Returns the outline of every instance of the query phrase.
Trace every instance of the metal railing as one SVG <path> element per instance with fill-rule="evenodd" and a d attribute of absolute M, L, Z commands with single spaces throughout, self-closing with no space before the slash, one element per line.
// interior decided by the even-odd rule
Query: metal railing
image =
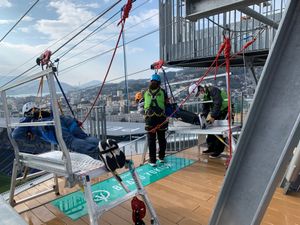
<path fill-rule="evenodd" d="M 237 10 L 230 11 L 226 13 L 217 14 L 208 18 L 200 19 L 194 22 L 185 19 L 185 3 L 180 0 L 169 0 L 171 1 L 160 0 L 159 8 L 160 14 L 160 56 L 167 62 L 200 58 L 214 57 L 217 53 L 220 45 L 223 41 L 223 28 L 228 27 L 231 31 L 232 39 L 232 54 L 237 53 L 250 37 L 256 35 L 258 30 L 264 27 L 264 31 L 258 34 L 256 42 L 245 51 L 248 52 L 256 52 L 269 49 L 275 36 L 276 30 L 270 26 L 266 26 L 261 22 Z M 285 5 L 285 0 L 272 0 L 261 4 L 250 6 L 253 10 L 278 23 L 282 17 Z"/>
<path fill-rule="evenodd" d="M 250 106 L 252 102 L 252 99 L 248 99 L 244 97 L 243 93 L 239 93 L 239 94 L 232 98 L 232 102 L 233 106 L 232 110 L 235 116 L 234 117 L 234 121 L 232 122 L 242 124 L 249 110 Z M 206 104 L 202 101 L 194 101 L 192 102 L 185 102 L 187 103 L 183 104 L 182 109 L 198 114 L 202 112 L 202 105 L 203 103 Z"/>
<path fill-rule="evenodd" d="M 101 106 L 95 106 L 92 110 L 86 121 L 83 125 L 86 132 L 90 134 L 92 136 L 94 136 L 100 139 L 106 139 L 107 135 L 106 122 L 106 112 L 105 105 Z M 82 121 L 90 108 L 88 107 L 83 107 L 85 108 L 80 108 L 76 109 L 76 113 L 78 121 Z"/>
<path fill-rule="evenodd" d="M 197 144 L 198 140 L 198 136 L 194 134 L 180 134 L 175 132 L 171 132 L 166 134 L 167 143 L 167 147 L 166 151 L 169 152 L 176 152 L 187 149 L 193 147 Z M 128 156 L 138 155 L 143 153 L 145 145 L 145 143 L 147 140 L 147 135 L 144 135 L 132 141 L 125 143 L 121 143 L 120 145 L 120 149 Z"/>

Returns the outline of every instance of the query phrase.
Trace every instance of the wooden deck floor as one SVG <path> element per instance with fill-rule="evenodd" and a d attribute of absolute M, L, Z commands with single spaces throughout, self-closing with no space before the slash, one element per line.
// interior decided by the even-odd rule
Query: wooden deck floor
<path fill-rule="evenodd" d="M 223 180 L 225 172 L 224 161 L 218 160 L 210 160 L 208 163 L 198 162 L 148 186 L 146 189 L 151 199 L 162 225 L 205 225 L 207 224 Z M 88 224 L 88 220 L 87 215 L 76 221 L 72 221 L 49 203 L 44 203 L 56 198 L 53 192 L 49 194 L 15 207 L 18 212 L 28 209 L 30 210 L 21 214 L 30 225 L 48 224 L 49 225 L 84 225 Z M 287 196 L 282 194 L 282 190 L 278 188 L 266 213 L 262 223 L 264 225 L 300 225 L 300 193 Z M 99 220 L 99 224 L 108 225 L 127 225 L 132 224 L 131 215 L 130 203 L 129 201 L 104 214 L 102 218 Z M 25 197 L 32 193 L 44 190 L 52 185 L 52 181 L 48 181 L 19 195 L 18 198 Z M 191 149 L 182 153 L 186 157 L 194 158 L 197 156 L 196 149 Z M 62 189 L 61 194 L 66 194 L 79 188 L 67 189 Z M 150 220 L 148 216 L 145 220 L 146 224 L 150 224 Z"/>

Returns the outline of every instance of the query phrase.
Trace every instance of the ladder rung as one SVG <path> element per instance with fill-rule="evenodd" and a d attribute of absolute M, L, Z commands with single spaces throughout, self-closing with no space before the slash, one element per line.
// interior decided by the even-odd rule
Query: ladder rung
<path fill-rule="evenodd" d="M 33 122 L 17 123 L 13 123 L 8 126 L 12 127 L 30 127 L 45 126 L 53 126 L 55 125 L 54 121 L 43 121 L 41 122 Z"/>

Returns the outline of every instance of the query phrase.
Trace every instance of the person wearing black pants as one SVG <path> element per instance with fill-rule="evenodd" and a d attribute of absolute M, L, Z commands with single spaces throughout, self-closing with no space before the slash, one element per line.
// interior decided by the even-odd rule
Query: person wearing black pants
<path fill-rule="evenodd" d="M 148 131 L 147 135 L 148 139 L 149 153 L 149 159 L 150 157 L 149 164 L 152 166 L 156 166 L 156 138 L 158 139 L 159 147 L 159 162 L 164 163 L 165 154 L 166 148 L 166 142 L 165 133 L 169 124 L 166 121 L 166 115 L 165 111 L 167 100 L 167 96 L 164 90 L 160 86 L 161 81 L 159 74 L 153 74 L 151 78 L 150 84 L 148 90 L 144 94 L 144 100 L 145 122 L 145 130 Z"/>
<path fill-rule="evenodd" d="M 148 137 L 149 155 L 150 159 L 150 163 L 156 164 L 156 138 L 157 136 L 159 147 L 159 156 L 158 154 L 159 160 L 160 162 L 164 162 L 166 146 L 167 142 L 166 143 L 165 132 L 167 131 L 163 130 L 157 130 L 157 131 L 152 133 L 150 132 L 149 131 L 147 135 Z"/>
<path fill-rule="evenodd" d="M 189 94 L 197 96 L 203 95 L 203 101 L 212 101 L 211 103 L 207 103 L 203 104 L 203 107 L 201 116 L 206 117 L 207 122 L 212 124 L 216 120 L 225 120 L 228 112 L 228 103 L 226 91 L 222 91 L 218 88 L 211 85 L 201 85 L 197 86 L 196 84 L 192 84 L 189 88 Z M 208 150 L 204 151 L 203 154 L 209 154 L 211 158 L 215 158 L 219 157 L 224 150 L 225 146 L 223 142 L 218 139 L 215 135 L 207 135 L 206 141 L 208 146 Z M 222 135 L 217 136 L 224 141 L 224 139 Z"/>
<path fill-rule="evenodd" d="M 212 158 L 216 158 L 219 157 L 224 150 L 225 146 L 224 142 L 225 140 L 222 134 L 217 136 L 223 141 L 222 143 L 215 135 L 207 135 L 207 137 L 206 141 L 208 146 L 208 150 L 207 150 L 202 153 L 206 154 L 210 154 L 211 159 Z M 218 120 L 222 120 L 226 119 L 227 113 L 227 111 L 223 111 L 217 119 Z"/>

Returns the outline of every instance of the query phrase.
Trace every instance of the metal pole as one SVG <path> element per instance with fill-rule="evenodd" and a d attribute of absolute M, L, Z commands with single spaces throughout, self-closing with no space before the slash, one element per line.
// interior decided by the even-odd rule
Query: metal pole
<path fill-rule="evenodd" d="M 19 162 L 19 148 L 17 142 L 12 138 L 11 134 L 12 134 L 11 121 L 10 115 L 11 115 L 9 110 L 8 107 L 7 99 L 6 95 L 6 91 L 2 91 L 1 94 L 3 107 L 5 119 L 7 131 L 8 136 L 9 140 L 13 147 L 15 155 L 15 160 Z"/>
<path fill-rule="evenodd" d="M 89 116 L 89 119 L 90 127 L 89 128 L 91 137 L 93 135 L 92 130 L 92 114 L 91 116 L 92 112 Z"/>
<path fill-rule="evenodd" d="M 126 52 L 125 37 L 125 33 L 123 29 L 122 34 L 123 50 L 124 69 L 125 86 L 125 110 L 124 108 L 125 114 L 128 113 L 129 113 L 129 99 L 128 90 L 127 73 L 127 63 Z"/>
<path fill-rule="evenodd" d="M 56 90 L 54 80 L 54 74 L 55 73 L 51 72 L 50 73 L 46 75 L 48 83 L 49 90 L 51 99 L 51 103 L 53 115 L 53 117 L 55 124 L 55 132 L 57 140 L 59 146 L 62 151 L 65 158 L 64 161 L 65 161 L 66 169 L 68 176 L 68 182 L 70 186 L 73 186 L 74 182 L 74 177 L 73 179 L 71 160 L 69 152 L 65 143 L 62 136 L 62 131 L 60 118 L 57 100 Z"/>
<path fill-rule="evenodd" d="M 242 91 L 241 100 L 241 128 L 243 125 L 243 118 L 244 114 L 243 116 L 244 110 L 244 96 Z"/>
<path fill-rule="evenodd" d="M 100 108 L 100 113 L 101 127 L 101 139 L 104 140 L 105 140 L 104 133 L 104 128 L 103 113 L 103 109 L 101 105 Z"/>
<path fill-rule="evenodd" d="M 279 25 L 278 23 L 273 20 L 269 19 L 268 17 L 263 15 L 248 7 L 244 8 L 238 9 L 245 14 L 246 14 L 267 25 L 270 26 L 275 29 L 278 29 Z"/>
<path fill-rule="evenodd" d="M 101 109 L 101 114 L 102 128 L 103 126 L 102 132 L 104 140 L 107 138 L 107 134 L 106 121 L 106 113 L 105 108 L 105 104 L 104 102 L 101 108 L 102 110 Z"/>
<path fill-rule="evenodd" d="M 254 79 L 256 86 L 258 84 L 258 80 L 255 73 L 253 66 L 251 64 L 250 69 L 250 70 Z"/>
<path fill-rule="evenodd" d="M 99 107 L 97 107 L 95 108 L 96 114 L 95 116 L 96 120 L 96 134 L 97 138 L 100 138 L 100 126 L 99 111 Z"/>
<path fill-rule="evenodd" d="M 228 75 L 230 76 L 226 76 L 226 85 L 227 95 L 227 99 L 230 95 L 231 98 L 231 93 L 229 85 L 230 81 L 229 83 L 229 79 L 231 79 L 231 74 Z M 232 109 L 231 111 L 232 108 L 230 104 L 229 106 L 230 110 L 230 115 L 229 113 L 228 118 L 233 118 L 231 117 L 232 115 L 232 111 L 231 113 Z M 228 100 L 229 102 L 229 99 Z"/>
<path fill-rule="evenodd" d="M 95 109 L 93 108 L 91 112 L 91 116 L 92 128 L 92 136 L 95 136 L 96 131 L 95 130 Z"/>

